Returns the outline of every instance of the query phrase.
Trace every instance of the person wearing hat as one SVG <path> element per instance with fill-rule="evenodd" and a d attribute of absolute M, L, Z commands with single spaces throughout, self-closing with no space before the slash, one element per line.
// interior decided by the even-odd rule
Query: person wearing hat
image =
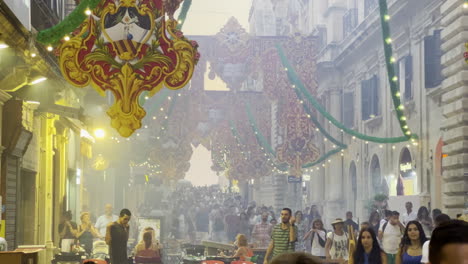
<path fill-rule="evenodd" d="M 330 232 L 327 237 L 327 241 L 325 247 L 326 258 L 333 260 L 348 260 L 349 253 L 348 250 L 349 243 L 349 239 L 344 229 L 344 222 L 341 218 L 337 218 L 332 223 L 333 228 L 333 232 Z"/>

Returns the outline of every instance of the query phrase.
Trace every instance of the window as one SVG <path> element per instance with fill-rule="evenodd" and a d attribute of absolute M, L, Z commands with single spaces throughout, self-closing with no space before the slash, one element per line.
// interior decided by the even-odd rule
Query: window
<path fill-rule="evenodd" d="M 404 86 L 404 98 L 407 102 L 408 101 L 413 99 L 412 85 L 413 77 L 413 68 L 412 57 L 413 56 L 409 55 L 405 57 L 404 61 L 405 67 Z"/>
<path fill-rule="evenodd" d="M 343 21 L 343 36 L 345 37 L 349 35 L 357 25 L 358 23 L 358 10 L 354 8 L 355 9 L 350 9 L 344 14 Z"/>
<path fill-rule="evenodd" d="M 412 87 L 413 75 L 413 68 L 412 57 L 413 56 L 410 55 L 403 57 L 398 63 L 395 68 L 396 76 L 398 76 L 399 80 L 399 88 L 400 92 L 402 95 L 402 99 L 405 101 L 409 101 L 413 99 L 413 91 Z"/>
<path fill-rule="evenodd" d="M 440 37 L 441 30 L 436 30 L 432 36 L 427 36 L 424 40 L 425 76 L 425 88 L 432 88 L 436 87 L 441 84 L 442 80 L 442 72 L 441 59 L 442 55 L 441 46 L 441 35 Z"/>
<path fill-rule="evenodd" d="M 350 128 L 354 127 L 354 92 L 345 92 L 343 95 L 343 121 L 344 125 L 348 128 Z"/>
<path fill-rule="evenodd" d="M 364 3 L 364 14 L 366 18 L 372 11 L 377 8 L 378 4 L 378 0 L 365 0 Z"/>
<path fill-rule="evenodd" d="M 362 120 L 367 120 L 374 117 L 378 116 L 380 114 L 379 107 L 379 95 L 378 78 L 375 74 L 371 79 L 362 81 L 361 84 L 361 97 L 362 109 L 361 107 L 362 113 Z"/>

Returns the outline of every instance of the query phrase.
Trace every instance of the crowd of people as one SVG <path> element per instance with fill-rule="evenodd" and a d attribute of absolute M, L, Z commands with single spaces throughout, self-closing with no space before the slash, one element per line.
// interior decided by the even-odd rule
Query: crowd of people
<path fill-rule="evenodd" d="M 374 247 L 378 247 L 381 261 L 376 263 L 401 264 L 428 263 L 428 240 L 431 236 L 433 231 L 441 222 L 451 219 L 438 209 L 434 209 L 431 214 L 425 205 L 414 211 L 412 202 L 406 202 L 406 211 L 400 215 L 398 211 L 383 210 L 370 212 L 369 221 L 358 224 L 354 221 L 352 212 L 347 212 L 345 220 L 337 219 L 331 223 L 331 230 L 326 230 L 317 206 L 311 206 L 302 211 L 290 212 L 289 220 L 285 222 L 282 211 L 281 216 L 277 217 L 279 212 L 275 212 L 271 206 L 257 206 L 255 202 L 246 203 L 238 194 L 225 193 L 214 187 L 197 188 L 193 187 L 183 187 L 171 197 L 175 203 L 173 214 L 174 222 L 171 233 L 178 239 L 187 239 L 193 242 L 204 239 L 227 243 L 239 243 L 237 237 L 245 238 L 251 248 L 262 249 L 268 249 L 271 245 L 271 241 L 276 239 L 275 244 L 270 257 L 276 257 L 277 253 L 285 251 L 306 252 L 323 259 L 336 260 L 347 260 L 359 258 L 355 263 L 374 263 L 369 260 L 369 252 L 362 254 L 362 248 L 369 249 L 369 240 L 376 241 Z M 283 226 L 285 223 L 294 226 L 294 250 L 284 243 L 291 240 L 293 236 L 286 235 L 288 229 Z M 354 241 L 356 245 L 354 252 L 350 252 L 349 244 Z M 282 248 L 278 249 L 280 244 L 284 244 Z M 293 224 L 289 222 L 292 218 Z M 375 253 L 372 258 L 376 257 Z"/>
<path fill-rule="evenodd" d="M 271 206 L 258 205 L 254 202 L 247 202 L 237 193 L 231 193 L 220 190 L 217 186 L 205 187 L 180 186 L 156 205 L 156 209 L 165 211 L 169 220 L 168 237 L 191 244 L 199 244 L 203 239 L 223 243 L 235 244 L 237 249 L 231 256 L 245 261 L 253 256 L 253 249 L 263 249 L 266 253 L 265 263 L 285 253 L 300 252 L 312 255 L 319 259 L 341 261 L 358 264 L 376 263 L 395 264 L 432 263 L 430 252 L 443 247 L 434 237 L 445 237 L 445 233 L 435 232 L 439 230 L 452 230 L 456 227 L 460 234 L 466 234 L 466 221 L 454 221 L 437 209 L 430 211 L 424 205 L 414 212 L 412 202 L 406 202 L 406 211 L 402 214 L 396 211 L 382 210 L 370 212 L 369 220 L 358 224 L 354 221 L 352 212 L 346 212 L 345 219 L 338 218 L 331 222 L 330 229 L 327 229 L 317 206 L 313 205 L 302 211 L 292 211 L 287 208 L 275 212 Z M 70 252 L 76 244 L 82 245 L 87 253 L 92 253 L 93 241 L 109 239 L 109 226 L 122 227 L 117 224 L 120 220 L 119 216 L 113 214 L 112 205 L 106 205 L 104 214 L 98 217 L 93 225 L 89 212 L 83 212 L 80 217 L 81 224 L 74 223 L 70 212 L 66 212 L 58 229 L 60 234 L 62 251 Z M 135 257 L 155 257 L 160 259 L 162 247 L 156 239 L 154 229 L 146 226 L 143 230 L 142 238 L 134 249 Z M 129 230 L 121 230 L 115 234 L 125 233 L 128 240 Z M 458 239 L 462 244 L 467 241 L 457 236 L 451 240 Z M 446 223 L 451 223 L 453 227 L 446 227 Z M 171 207 L 163 206 L 170 202 Z M 436 258 L 445 258 L 444 254 Z M 143 229 L 136 227 L 137 232 Z"/>

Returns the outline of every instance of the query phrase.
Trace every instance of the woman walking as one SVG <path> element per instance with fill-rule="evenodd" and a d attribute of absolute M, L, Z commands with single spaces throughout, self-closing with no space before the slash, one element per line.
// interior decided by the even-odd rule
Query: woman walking
<path fill-rule="evenodd" d="M 305 235 L 303 239 L 304 243 L 308 243 L 308 238 L 311 237 L 310 241 L 311 247 L 311 254 L 314 256 L 321 257 L 319 258 L 325 259 L 326 255 L 325 254 L 325 247 L 327 238 L 326 237 L 326 231 L 323 226 L 323 223 L 321 219 L 316 219 L 312 224 L 312 229 L 308 232 Z"/>
<path fill-rule="evenodd" d="M 422 255 L 422 246 L 427 239 L 422 226 L 418 221 L 411 221 L 407 224 L 406 229 L 401 242 L 400 248 L 397 254 L 396 260 L 396 264 L 417 264 L 421 263 Z"/>
<path fill-rule="evenodd" d="M 380 216 L 378 212 L 379 211 L 373 211 L 370 216 L 369 220 L 370 226 L 374 231 L 377 235 L 380 227 Z"/>
<path fill-rule="evenodd" d="M 429 211 L 426 206 L 421 206 L 418 211 L 417 215 L 417 219 L 420 224 L 421 224 L 426 235 L 430 237 L 432 230 L 433 223 L 429 213 Z"/>
<path fill-rule="evenodd" d="M 354 264 L 386 264 L 387 262 L 386 255 L 381 249 L 377 240 L 376 234 L 372 228 L 363 228 L 360 232 L 356 247 L 354 254 Z"/>

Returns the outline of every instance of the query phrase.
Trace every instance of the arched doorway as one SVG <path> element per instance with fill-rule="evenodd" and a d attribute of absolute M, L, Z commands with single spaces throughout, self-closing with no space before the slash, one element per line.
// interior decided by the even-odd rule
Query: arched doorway
<path fill-rule="evenodd" d="M 349 175 L 351 183 L 351 204 L 350 204 L 354 214 L 355 212 L 356 214 L 357 195 L 357 171 L 356 166 L 354 161 L 350 164 Z"/>
<path fill-rule="evenodd" d="M 399 165 L 399 173 L 396 187 L 396 191 L 398 196 L 408 195 L 412 195 L 416 194 L 417 190 L 417 177 L 416 172 L 414 168 L 411 154 L 408 148 L 406 147 L 402 149 L 400 154 Z"/>
<path fill-rule="evenodd" d="M 376 194 L 383 193 L 382 182 L 381 171 L 379 159 L 377 155 L 373 155 L 370 166 L 370 175 L 372 186 L 373 191 L 374 189 L 374 194 Z"/>

